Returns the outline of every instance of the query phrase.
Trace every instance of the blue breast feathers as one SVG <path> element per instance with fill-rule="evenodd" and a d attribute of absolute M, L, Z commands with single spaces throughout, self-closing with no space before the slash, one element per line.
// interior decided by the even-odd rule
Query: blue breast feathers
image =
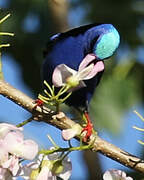
<path fill-rule="evenodd" d="M 103 59 L 105 59 L 113 55 L 114 52 L 117 48 L 120 42 L 120 37 L 118 31 L 110 24 L 109 23 L 109 27 L 105 33 L 101 34 L 96 43 L 93 50 L 97 57 L 102 60 Z"/>

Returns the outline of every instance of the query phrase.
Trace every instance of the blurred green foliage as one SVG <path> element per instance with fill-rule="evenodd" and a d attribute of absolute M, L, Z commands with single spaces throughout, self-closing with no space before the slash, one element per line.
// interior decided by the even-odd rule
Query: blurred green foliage
<path fill-rule="evenodd" d="M 31 0 L 33 1 L 25 0 L 11 0 L 7 9 L 1 9 L 1 14 L 2 18 L 7 12 L 10 12 L 12 15 L 7 22 L 3 24 L 2 28 L 8 31 L 13 32 L 15 33 L 15 37 L 10 41 L 11 47 L 7 52 L 11 54 L 14 58 L 20 65 L 21 66 L 24 80 L 36 95 L 40 91 L 41 87 L 40 68 L 43 58 L 43 51 L 48 38 L 52 32 L 55 33 L 53 29 L 54 29 L 54 27 L 49 13 L 48 4 L 47 0 Z M 25 21 L 29 18 L 33 18 L 31 17 L 35 17 L 38 22 L 38 27 L 32 32 L 28 30 L 25 29 Z M 29 25 L 33 26 L 33 25 L 30 21 Z"/>
<path fill-rule="evenodd" d="M 133 105 L 139 102 L 140 100 L 140 95 L 142 95 L 137 93 L 140 92 L 140 88 L 137 84 L 137 79 L 135 79 L 135 76 L 131 74 L 129 75 L 127 70 L 131 71 L 131 69 L 135 64 L 134 62 L 130 62 L 124 65 L 122 64 L 115 66 L 110 76 L 104 75 L 101 85 L 96 89 L 94 96 L 91 102 L 91 113 L 95 123 L 94 123 L 96 130 L 98 126 L 101 129 L 106 128 L 104 129 L 109 129 L 111 132 L 116 134 L 121 132 L 123 123 L 122 121 L 124 113 Z"/>

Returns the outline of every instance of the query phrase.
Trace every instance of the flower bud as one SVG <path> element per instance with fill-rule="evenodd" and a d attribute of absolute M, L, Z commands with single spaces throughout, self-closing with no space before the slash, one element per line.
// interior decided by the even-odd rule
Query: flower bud
<path fill-rule="evenodd" d="M 55 160 L 53 164 L 53 166 L 52 170 L 51 170 L 53 174 L 57 175 L 61 173 L 62 173 L 62 172 L 64 169 L 63 165 L 61 160 Z"/>
<path fill-rule="evenodd" d="M 64 140 L 69 140 L 78 135 L 80 135 L 81 131 L 82 131 L 82 127 L 77 123 L 76 124 L 72 126 L 73 127 L 68 129 L 62 130 L 62 136 Z"/>
<path fill-rule="evenodd" d="M 41 169 L 38 168 L 33 170 L 32 169 L 30 176 L 30 180 L 36 180 L 36 179 L 39 174 L 39 170 Z"/>
<path fill-rule="evenodd" d="M 53 166 L 53 162 L 49 160 L 43 160 L 41 166 L 42 168 L 46 166 L 49 170 L 51 170 Z"/>

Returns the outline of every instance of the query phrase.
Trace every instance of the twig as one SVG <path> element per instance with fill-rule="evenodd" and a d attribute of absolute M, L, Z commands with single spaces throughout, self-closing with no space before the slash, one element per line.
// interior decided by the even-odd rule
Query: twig
<path fill-rule="evenodd" d="M 2 66 L 1 53 L 0 51 L 0 78 L 2 81 L 3 77 Z"/>
<path fill-rule="evenodd" d="M 54 112 L 49 109 L 45 107 L 43 109 L 39 107 L 33 108 L 35 107 L 34 100 L 29 97 L 20 91 L 14 88 L 4 81 L 0 79 L 0 94 L 15 102 L 17 104 L 21 106 L 25 109 L 32 113 L 33 116 L 35 116 L 34 120 L 40 120 L 50 124 L 62 130 L 63 129 L 71 128 L 75 123 L 75 122 L 68 118 L 63 112 L 59 112 L 58 114 L 54 114 Z M 91 144 L 94 140 L 92 151 L 96 151 L 101 153 L 106 156 L 120 163 L 137 171 L 144 173 L 144 161 L 141 159 L 113 145 L 102 139 L 94 134 L 90 137 L 90 141 L 86 144 Z M 77 137 L 75 137 L 79 140 L 81 138 Z"/>
<path fill-rule="evenodd" d="M 33 120 L 33 117 L 30 117 L 30 118 L 24 121 L 23 122 L 16 125 L 17 127 L 21 127 L 25 125 Z"/>
<path fill-rule="evenodd" d="M 8 14 L 0 20 L 0 25 L 2 23 L 7 19 L 9 19 L 7 18 L 11 15 L 9 14 Z"/>
<path fill-rule="evenodd" d="M 49 7 L 52 14 L 53 20 L 53 22 L 55 22 L 57 32 L 62 32 L 66 30 L 67 28 L 68 30 L 68 18 L 67 20 L 68 14 L 68 1 L 66 0 L 49 0 Z"/>

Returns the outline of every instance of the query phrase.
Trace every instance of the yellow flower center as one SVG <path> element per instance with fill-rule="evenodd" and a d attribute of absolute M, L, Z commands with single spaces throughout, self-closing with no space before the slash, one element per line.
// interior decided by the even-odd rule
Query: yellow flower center
<path fill-rule="evenodd" d="M 75 87 L 79 85 L 79 78 L 78 80 L 77 76 L 71 76 L 67 78 L 66 82 L 71 88 Z"/>
<path fill-rule="evenodd" d="M 30 180 L 36 180 L 36 179 L 39 174 L 39 168 L 33 170 L 32 171 L 30 175 Z"/>

